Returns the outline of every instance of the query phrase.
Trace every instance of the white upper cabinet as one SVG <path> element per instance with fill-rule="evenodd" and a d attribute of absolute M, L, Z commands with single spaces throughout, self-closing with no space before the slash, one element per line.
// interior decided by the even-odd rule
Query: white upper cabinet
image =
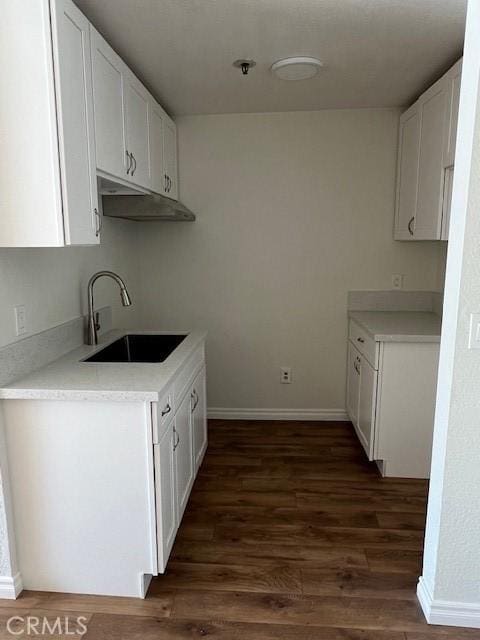
<path fill-rule="evenodd" d="M 131 74 L 126 72 L 124 82 L 124 95 L 126 134 L 126 151 L 129 156 L 130 162 L 127 172 L 131 181 L 145 187 L 151 187 L 150 171 L 148 109 L 149 95 L 141 83 Z"/>
<path fill-rule="evenodd" d="M 423 97 L 419 104 L 421 124 L 420 148 L 418 176 L 417 202 L 414 223 L 414 238 L 420 240 L 440 239 L 442 212 L 444 175 L 443 166 L 443 142 L 445 135 L 444 125 L 446 115 L 447 93 L 445 83 L 441 82 L 435 84 Z"/>
<path fill-rule="evenodd" d="M 397 173 L 397 190 L 395 236 L 399 240 L 406 240 L 413 237 L 418 183 L 418 167 L 420 144 L 420 111 L 417 102 L 400 117 L 399 144 L 399 151 Z"/>
<path fill-rule="evenodd" d="M 173 199 L 178 199 L 177 150 L 177 144 L 176 125 L 160 106 L 152 99 L 149 104 L 149 135 L 150 155 L 151 189 L 156 192 Z"/>
<path fill-rule="evenodd" d="M 92 59 L 96 146 L 97 169 L 115 177 L 126 177 L 127 164 L 124 118 L 123 85 L 124 79 L 124 63 L 108 44 L 92 26 L 91 29 Z"/>
<path fill-rule="evenodd" d="M 164 122 L 166 118 L 166 114 L 163 110 L 154 100 L 149 101 L 149 143 L 150 161 L 151 183 L 151 188 L 154 192 L 166 195 L 166 188 L 167 184 L 164 163 Z"/>
<path fill-rule="evenodd" d="M 70 0 L 27 0 L 23 2 L 9 2 L 2 6 L 2 36 L 0 40 L 0 57 L 10 63 L 2 65 L 0 72 L 0 126 L 3 157 L 8 158 L 0 173 L 0 247 L 30 247 L 98 244 L 100 223 L 95 169 L 96 165 L 95 155 L 89 22 Z"/>
<path fill-rule="evenodd" d="M 164 129 L 164 162 L 166 185 L 166 195 L 173 199 L 178 199 L 177 158 L 177 144 L 176 125 L 168 116 L 165 120 Z"/>
<path fill-rule="evenodd" d="M 449 214 L 449 203 L 444 200 L 449 194 L 449 180 L 451 176 L 445 170 L 452 167 L 454 161 L 461 65 L 460 60 L 454 67 L 421 96 L 414 105 L 401 115 L 400 120 L 395 223 L 395 240 L 439 240 L 448 238 L 448 226 L 446 218 Z"/>
<path fill-rule="evenodd" d="M 446 128 L 447 134 L 445 137 L 444 160 L 444 165 L 446 168 L 454 165 L 457 128 L 461 77 L 462 65 L 462 60 L 460 60 L 450 69 L 446 76 L 447 88 L 447 117 Z"/>
<path fill-rule="evenodd" d="M 132 185 L 176 199 L 178 195 L 176 140 L 176 128 L 175 124 L 121 59 L 95 29 L 91 27 L 97 162 L 97 168 L 101 176 L 124 186 Z"/>

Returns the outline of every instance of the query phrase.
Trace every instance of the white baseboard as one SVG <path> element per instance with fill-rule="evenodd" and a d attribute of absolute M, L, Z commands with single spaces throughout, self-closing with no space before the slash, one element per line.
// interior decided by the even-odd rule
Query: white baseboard
<path fill-rule="evenodd" d="M 430 591 L 423 577 L 420 577 L 417 587 L 417 596 L 426 619 L 429 624 L 452 626 L 475 628 L 480 628 L 480 604 L 465 603 L 452 601 L 438 600 L 434 600 Z"/>
<path fill-rule="evenodd" d="M 23 589 L 22 579 L 20 573 L 17 573 L 14 577 L 6 576 L 0 576 L 0 599 L 16 599 Z"/>
<path fill-rule="evenodd" d="M 304 421 L 348 421 L 349 419 L 344 409 L 295 409 L 233 408 L 211 407 L 207 410 L 209 419 L 238 420 L 262 420 L 283 421 L 287 420 Z"/>

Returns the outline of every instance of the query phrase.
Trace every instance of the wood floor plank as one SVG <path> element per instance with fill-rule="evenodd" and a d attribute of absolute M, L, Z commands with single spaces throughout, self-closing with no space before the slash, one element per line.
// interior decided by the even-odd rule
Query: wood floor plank
<path fill-rule="evenodd" d="M 366 548 L 365 552 L 368 563 L 372 571 L 399 573 L 411 573 L 420 576 L 423 559 L 423 553 L 422 549 L 412 550 L 402 549 Z"/>
<path fill-rule="evenodd" d="M 164 590 L 182 589 L 212 591 L 239 591 L 285 593 L 302 593 L 302 576 L 299 568 L 286 564 L 256 565 L 245 563 L 241 564 L 208 564 L 177 562 L 173 561 L 169 563 L 166 575 L 157 578 L 152 585 L 151 594 L 160 593 Z"/>
<path fill-rule="evenodd" d="M 298 595 L 219 592 L 189 591 L 177 591 L 172 617 L 195 619 L 214 619 L 238 622 L 250 622 L 270 624 L 291 624 L 295 625 L 360 629 L 369 630 L 418 631 L 424 630 L 427 625 L 417 603 L 404 600 Z"/>
<path fill-rule="evenodd" d="M 296 503 L 295 494 L 288 492 L 249 492 L 239 491 L 235 492 L 225 491 L 197 491 L 191 494 L 190 501 L 192 505 L 196 505 L 200 504 L 204 508 L 211 506 L 221 505 L 230 506 L 256 506 L 279 507 L 295 507 Z"/>
<path fill-rule="evenodd" d="M 306 526 L 294 524 L 272 524 L 269 529 L 260 526 L 244 525 L 239 524 L 234 526 L 226 525 L 219 525 L 215 527 L 214 540 L 220 540 L 233 543 L 260 544 L 268 544 L 272 543 L 297 545 L 334 546 L 338 545 L 350 547 L 358 546 L 364 548 L 420 550 L 423 545 L 423 532 L 415 531 L 392 530 L 344 527 L 328 527 Z"/>
<path fill-rule="evenodd" d="M 344 510 L 349 512 L 364 511 L 389 511 L 405 513 L 417 513 L 424 514 L 426 509 L 425 503 L 425 499 L 421 497 L 414 497 L 383 495 L 370 495 L 366 496 L 358 495 L 353 496 L 348 493 L 335 492 L 327 495 L 323 494 L 305 493 L 297 492 L 297 506 L 301 509 L 320 509 L 335 512 Z"/>
<path fill-rule="evenodd" d="M 211 542 L 201 542 L 177 541 L 174 546 L 171 557 L 172 561 L 191 563 L 196 562 L 204 563 L 233 564 L 249 564 L 266 565 L 277 564 L 281 562 L 292 564 L 311 564 L 318 567 L 330 566 L 335 567 L 368 567 L 365 553 L 363 549 L 346 548 L 341 546 L 331 547 L 271 544 L 258 546 L 250 544 L 228 543 L 219 541 Z"/>
<path fill-rule="evenodd" d="M 170 616 L 173 605 L 174 593 L 165 590 L 160 593 L 150 595 L 146 599 L 118 597 L 86 595 L 55 593 L 48 594 L 46 599 L 42 606 L 49 609 L 61 611 L 118 614 L 137 616 L 153 616 L 161 618 Z"/>
<path fill-rule="evenodd" d="M 376 514 L 379 527 L 381 528 L 410 529 L 423 531 L 425 529 L 426 515 L 425 513 L 418 513 L 382 512 Z"/>
<path fill-rule="evenodd" d="M 213 637 L 217 640 L 307 640 L 366 640 L 404 640 L 404 634 L 392 632 L 368 632 L 351 629 L 347 630 L 331 628 L 311 628 L 307 630 L 302 626 L 270 624 L 261 624 L 238 622 L 213 621 L 206 619 L 199 620 L 183 619 L 133 618 L 129 616 L 114 616 L 99 614 L 95 614 L 89 625 L 89 631 L 83 640 L 191 640 L 197 638 Z"/>
<path fill-rule="evenodd" d="M 372 572 L 368 569 L 340 568 L 335 570 L 331 568 L 303 567 L 301 571 L 303 587 L 303 593 L 312 595 L 343 596 L 370 598 L 382 598 L 408 600 L 414 601 L 416 598 L 415 591 L 417 580 L 416 576 L 412 574 Z"/>
<path fill-rule="evenodd" d="M 199 528 L 198 536 L 200 536 L 202 524 L 207 528 L 212 521 L 219 525 L 248 524 L 267 528 L 273 524 L 290 524 L 307 525 L 345 527 L 357 527 L 378 528 L 378 522 L 377 515 L 374 511 L 370 512 L 364 511 L 350 513 L 345 511 L 336 513 L 327 511 L 313 510 L 303 511 L 299 509 L 287 507 L 274 508 L 255 506 L 245 507 L 221 505 L 210 509 L 198 508 L 188 511 L 183 521 L 193 528 L 192 538 L 195 534 L 195 526 Z M 210 539 L 205 535 L 204 539 Z"/>

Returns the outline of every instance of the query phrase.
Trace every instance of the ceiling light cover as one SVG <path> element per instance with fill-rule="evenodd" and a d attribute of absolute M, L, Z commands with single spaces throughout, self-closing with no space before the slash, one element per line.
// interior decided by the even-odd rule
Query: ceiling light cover
<path fill-rule="evenodd" d="M 271 68 L 272 72 L 280 78 L 284 80 L 302 80 L 311 78 L 315 76 L 323 65 L 321 61 L 316 58 L 303 56 L 304 57 L 292 57 L 280 60 L 274 63 Z"/>

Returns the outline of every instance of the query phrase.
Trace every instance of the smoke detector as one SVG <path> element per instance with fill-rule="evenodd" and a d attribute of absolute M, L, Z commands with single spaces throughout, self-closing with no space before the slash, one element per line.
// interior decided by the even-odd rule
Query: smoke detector
<path fill-rule="evenodd" d="M 281 79 L 291 81 L 308 79 L 315 76 L 323 65 L 321 61 L 316 58 L 304 56 L 297 57 L 291 57 L 280 60 L 274 63 L 271 68 L 272 73 Z"/>

